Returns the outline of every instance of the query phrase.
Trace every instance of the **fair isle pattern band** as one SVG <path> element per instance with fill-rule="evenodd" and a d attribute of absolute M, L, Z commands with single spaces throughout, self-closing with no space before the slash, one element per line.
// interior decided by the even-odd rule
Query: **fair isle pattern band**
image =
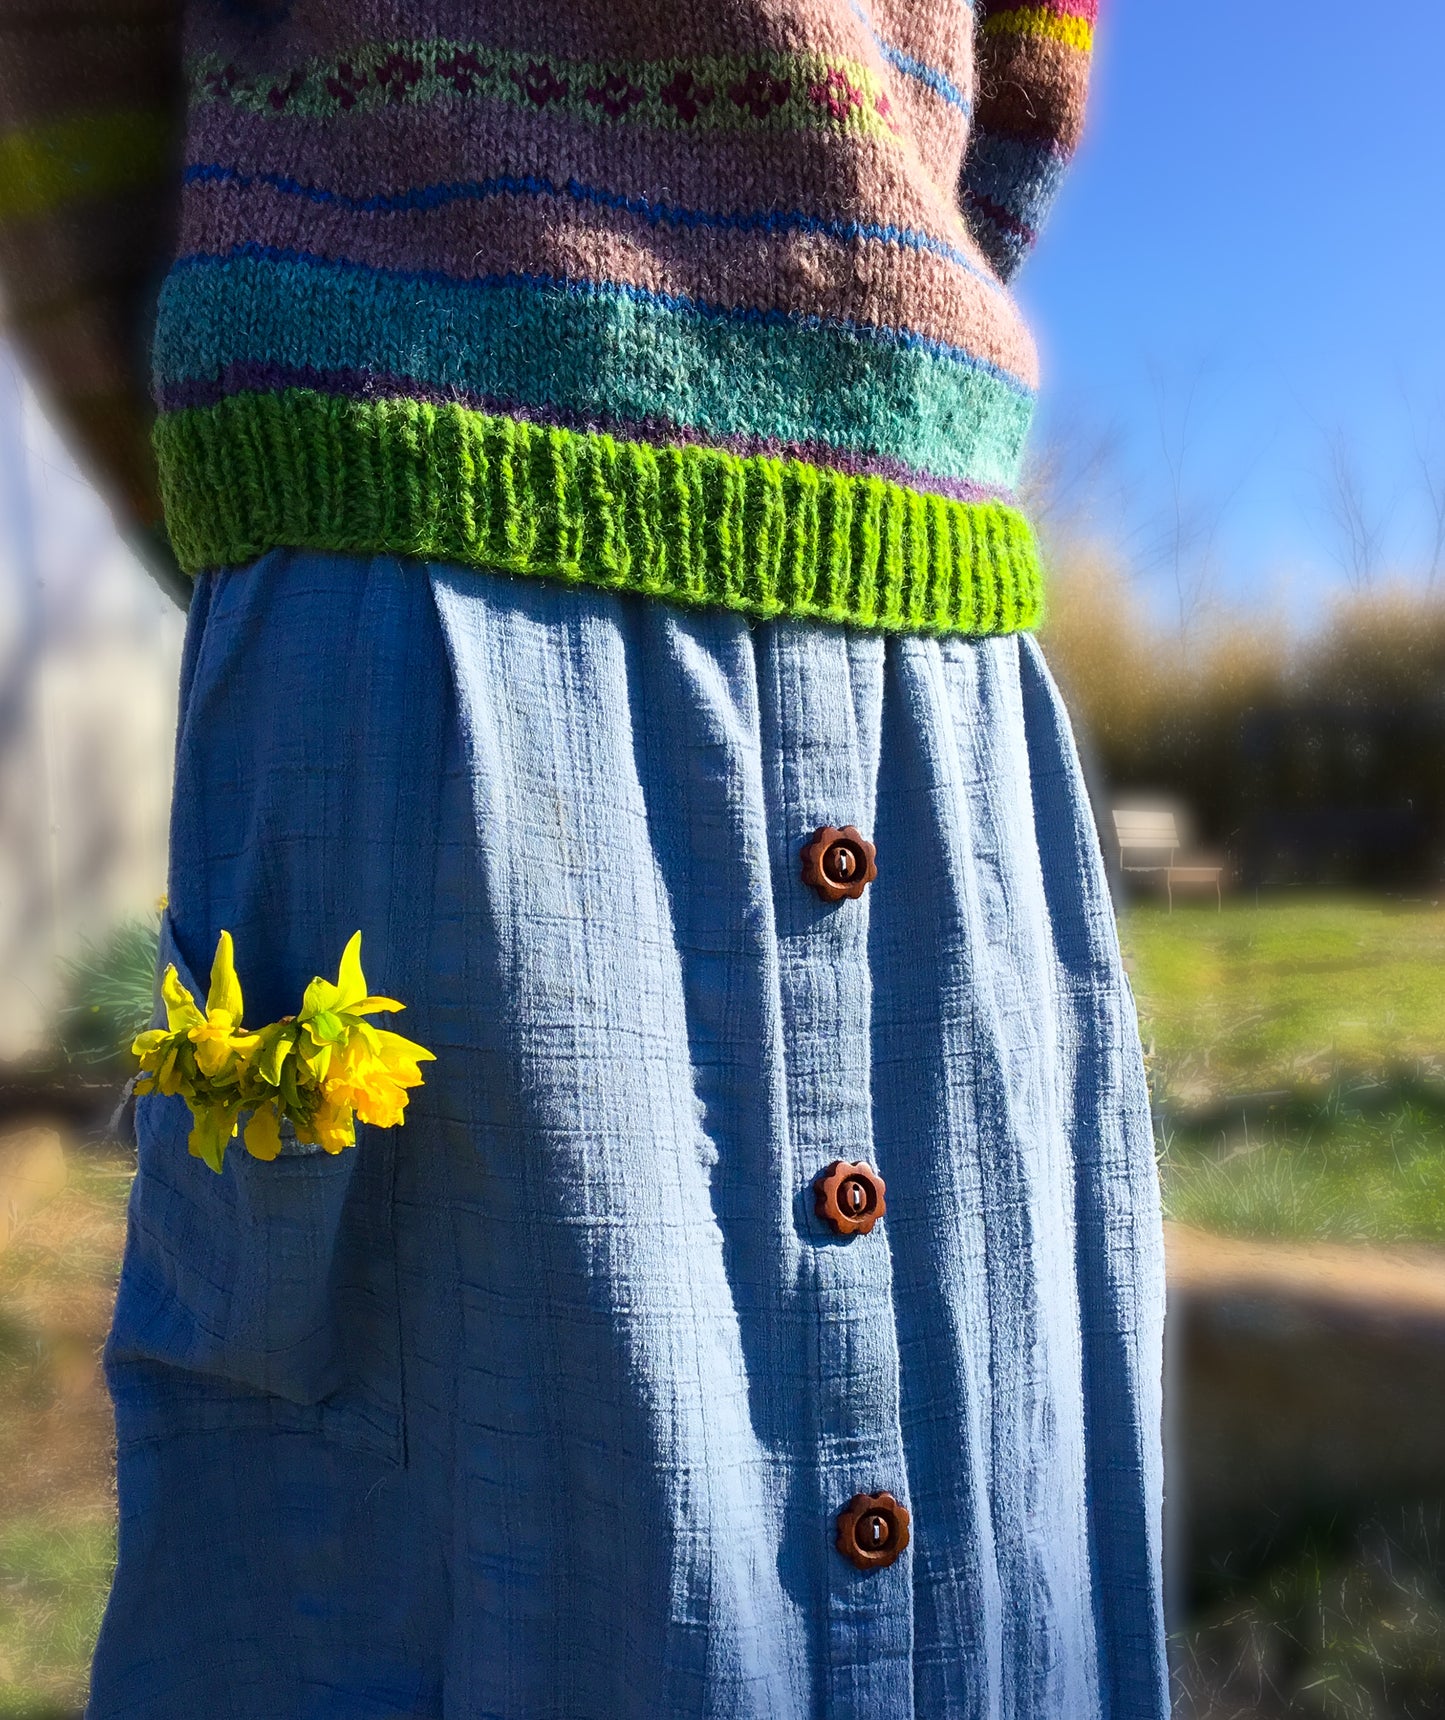
<path fill-rule="evenodd" d="M 155 436 L 168 527 L 185 570 L 244 565 L 277 544 L 359 554 L 388 553 L 627 591 L 682 604 L 726 607 L 760 619 L 791 616 L 894 632 L 986 635 L 1032 628 L 1040 617 L 1040 575 L 1034 535 L 1021 513 L 999 501 L 967 502 L 915 491 L 876 476 L 833 471 L 802 461 L 692 446 L 668 447 L 409 398 L 357 399 L 297 389 L 229 395 L 214 404 L 161 413 Z"/>
<path fill-rule="evenodd" d="M 862 63 L 812 52 L 647 61 L 584 61 L 499 50 L 479 42 L 442 39 L 360 43 L 349 54 L 248 77 L 234 64 L 214 55 L 197 60 L 188 71 L 192 103 L 222 102 L 254 114 L 329 119 L 387 108 L 492 99 L 536 113 L 550 111 L 601 123 L 621 121 L 689 130 L 829 128 L 894 135 L 900 130 L 888 97 L 876 75 Z"/>

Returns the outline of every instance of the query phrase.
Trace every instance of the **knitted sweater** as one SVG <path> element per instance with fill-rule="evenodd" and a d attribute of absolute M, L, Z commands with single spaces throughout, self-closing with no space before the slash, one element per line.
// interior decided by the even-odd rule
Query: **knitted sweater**
<path fill-rule="evenodd" d="M 991 633 L 1032 625 L 1041 601 L 1034 538 L 1012 495 L 1035 392 L 1035 352 L 1007 283 L 1032 241 L 1081 127 L 1095 0 L 676 0 L 0 0 L 0 261 L 11 329 L 121 511 L 141 527 L 163 517 L 181 571 L 245 563 L 276 545 L 398 554 L 635 590 L 664 599 L 908 631 Z"/>

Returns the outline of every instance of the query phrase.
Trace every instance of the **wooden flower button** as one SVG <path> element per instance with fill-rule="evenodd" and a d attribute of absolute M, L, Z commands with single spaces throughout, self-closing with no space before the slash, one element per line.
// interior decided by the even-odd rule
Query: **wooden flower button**
<path fill-rule="evenodd" d="M 814 1182 L 815 1210 L 839 1235 L 868 1234 L 886 1210 L 885 1185 L 880 1175 L 867 1164 L 836 1160 L 819 1173 Z"/>
<path fill-rule="evenodd" d="M 839 828 L 824 826 L 816 831 L 802 850 L 802 879 L 828 902 L 861 896 L 866 885 L 877 877 L 876 848 L 853 826 Z"/>
<path fill-rule="evenodd" d="M 910 1513 L 887 1490 L 873 1494 L 856 1494 L 838 1515 L 836 1545 L 839 1552 L 858 1568 L 865 1571 L 880 1569 L 893 1564 L 908 1545 L 910 1534 Z"/>

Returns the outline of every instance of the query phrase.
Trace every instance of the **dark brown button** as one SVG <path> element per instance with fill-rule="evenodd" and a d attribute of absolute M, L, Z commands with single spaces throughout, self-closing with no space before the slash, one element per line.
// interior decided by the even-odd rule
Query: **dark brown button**
<path fill-rule="evenodd" d="M 867 1164 L 836 1160 L 824 1169 L 814 1180 L 816 1214 L 825 1220 L 841 1235 L 868 1234 L 886 1210 L 885 1185 L 881 1176 Z"/>
<path fill-rule="evenodd" d="M 852 826 L 839 828 L 824 826 L 816 831 L 802 850 L 802 879 L 826 900 L 832 902 L 861 896 L 866 885 L 877 877 L 876 848 Z"/>
<path fill-rule="evenodd" d="M 865 1571 L 879 1569 L 892 1564 L 908 1545 L 910 1534 L 910 1514 L 888 1491 L 855 1495 L 838 1515 L 836 1545 L 839 1552 L 858 1568 Z"/>

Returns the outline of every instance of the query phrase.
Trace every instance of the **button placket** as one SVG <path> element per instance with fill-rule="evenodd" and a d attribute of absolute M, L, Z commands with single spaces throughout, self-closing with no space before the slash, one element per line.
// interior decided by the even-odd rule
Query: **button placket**
<path fill-rule="evenodd" d="M 830 641 L 840 663 L 817 648 L 778 651 L 776 696 L 782 712 L 781 794 L 774 810 L 785 847 L 776 876 L 782 992 L 789 1035 L 786 1080 L 798 1199 L 820 1222 L 806 1222 L 799 1303 L 813 1305 L 817 1491 L 812 1522 L 798 1521 L 793 1532 L 813 1537 L 827 1594 L 828 1661 L 820 1696 L 834 1720 L 911 1716 L 912 1589 L 901 1516 L 863 1515 L 851 1542 L 858 1559 L 839 1550 L 839 1520 L 860 1497 L 887 1498 L 900 1513 L 908 1493 L 899 1420 L 898 1352 L 881 1174 L 872 1166 L 871 996 L 868 950 L 868 890 L 878 872 L 871 827 L 878 756 L 883 660 L 878 641 Z"/>

